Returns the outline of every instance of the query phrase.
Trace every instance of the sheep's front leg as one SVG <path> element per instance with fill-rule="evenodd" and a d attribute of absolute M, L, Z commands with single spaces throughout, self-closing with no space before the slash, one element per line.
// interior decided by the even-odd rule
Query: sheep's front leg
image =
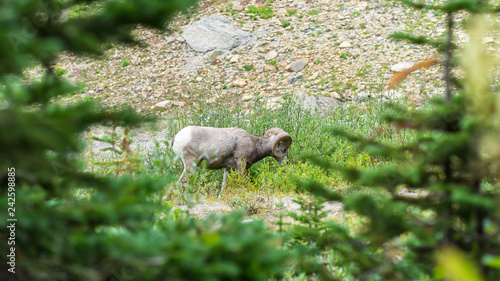
<path fill-rule="evenodd" d="M 226 186 L 228 177 L 228 174 L 230 170 L 227 168 L 225 168 L 224 171 L 223 177 L 223 181 L 220 192 L 218 196 L 219 199 L 223 191 L 225 186 Z"/>
<path fill-rule="evenodd" d="M 239 160 L 236 162 L 237 170 L 240 175 L 244 175 L 246 172 L 247 166 L 246 159 L 242 159 L 244 160 Z"/>

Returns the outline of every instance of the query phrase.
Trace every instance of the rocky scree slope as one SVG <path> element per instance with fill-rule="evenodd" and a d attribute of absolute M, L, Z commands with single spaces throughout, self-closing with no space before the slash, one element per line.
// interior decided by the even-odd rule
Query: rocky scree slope
<path fill-rule="evenodd" d="M 92 59 L 67 55 L 61 56 L 57 67 L 66 70 L 64 76 L 85 86 L 83 92 L 63 101 L 68 102 L 75 99 L 97 99 L 106 106 L 131 105 L 141 112 L 165 115 L 173 108 L 187 108 L 200 101 L 219 104 L 226 102 L 252 106 L 256 102 L 269 103 L 271 108 L 284 94 L 330 97 L 343 102 L 366 98 L 377 98 L 406 97 L 418 104 L 423 97 L 443 92 L 439 66 L 413 73 L 394 91 L 385 91 L 385 85 L 393 73 L 390 67 L 403 62 L 414 62 L 439 55 L 433 49 L 390 40 L 389 35 L 396 31 L 409 31 L 435 39 L 444 35 L 444 15 L 432 12 L 422 13 L 401 5 L 396 1 L 377 0 L 367 1 L 337 1 L 333 0 L 311 1 L 292 0 L 286 1 L 273 1 L 264 5 L 258 1 L 222 2 L 201 1 L 199 7 L 190 15 L 181 15 L 169 26 L 170 32 L 137 27 L 134 34 L 146 47 L 115 46 L 106 51 L 102 58 Z M 194 49 L 187 43 L 189 27 L 203 21 L 208 17 L 219 17 L 225 19 L 232 27 L 243 35 L 235 48 L 217 49 Z M 462 30 L 456 30 L 455 40 L 460 43 L 467 41 L 467 37 Z M 489 49 L 496 49 L 498 43 L 492 38 L 488 43 Z"/>

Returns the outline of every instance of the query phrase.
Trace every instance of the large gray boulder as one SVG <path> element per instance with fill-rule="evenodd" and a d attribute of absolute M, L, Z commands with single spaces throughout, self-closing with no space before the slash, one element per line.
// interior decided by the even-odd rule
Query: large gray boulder
<path fill-rule="evenodd" d="M 309 95 L 305 93 L 299 93 L 295 94 L 300 102 L 301 101 L 304 109 L 312 113 L 317 113 L 321 115 L 325 115 L 331 113 L 331 111 L 335 109 L 340 106 L 342 102 L 334 98 L 320 95 Z"/>
<path fill-rule="evenodd" d="M 221 16 L 207 16 L 209 17 L 204 17 L 184 29 L 181 37 L 185 39 L 186 43 L 194 50 L 203 53 L 215 50 L 230 50 L 237 47 L 248 44 L 254 41 L 252 34 L 235 27 L 231 21 Z"/>
<path fill-rule="evenodd" d="M 318 114 L 324 116 L 332 113 L 336 109 L 341 106 L 342 106 L 342 102 L 332 97 L 328 97 L 320 95 L 310 95 L 304 92 L 298 91 L 293 96 L 297 105 L 304 111 L 309 112 L 312 114 Z M 266 104 L 266 108 L 271 110 L 275 110 L 281 108 L 284 102 L 283 97 L 280 96 L 276 97 L 271 97 L 267 98 Z"/>

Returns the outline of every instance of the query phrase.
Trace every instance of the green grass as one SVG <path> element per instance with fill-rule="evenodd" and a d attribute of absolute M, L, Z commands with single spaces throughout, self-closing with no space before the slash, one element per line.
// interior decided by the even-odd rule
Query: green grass
<path fill-rule="evenodd" d="M 121 66 L 125 67 L 130 65 L 130 63 L 127 59 L 123 59 L 120 63 Z"/>
<path fill-rule="evenodd" d="M 359 151 L 360 147 L 330 133 L 331 128 L 338 127 L 355 134 L 388 143 L 404 145 L 413 138 L 413 134 L 409 131 L 399 132 L 394 127 L 383 122 L 380 116 L 389 111 L 383 104 L 374 101 L 343 107 L 323 115 L 306 111 L 290 97 L 285 97 L 281 109 L 267 110 L 262 102 L 257 102 L 252 106 L 253 112 L 249 115 L 245 108 L 237 104 L 230 106 L 221 99 L 220 104 L 210 105 L 203 102 L 195 103 L 189 112 L 179 112 L 168 119 L 168 136 L 166 140 L 171 139 L 178 129 L 190 125 L 221 127 L 240 127 L 257 136 L 261 136 L 264 131 L 273 127 L 279 127 L 290 133 L 293 139 L 293 143 L 289 151 L 288 165 L 280 166 L 271 156 L 257 163 L 248 170 L 248 182 L 239 181 L 235 184 L 229 184 L 224 192 L 233 196 L 264 195 L 273 197 L 290 196 L 300 192 L 294 183 L 296 180 L 313 179 L 332 190 L 343 191 L 350 185 L 335 171 L 325 171 L 309 162 L 305 156 L 314 155 L 334 164 L 366 169 L 379 165 L 387 165 L 387 159 L 374 157 Z M 155 151 L 149 151 L 140 148 L 133 153 L 134 173 L 139 174 L 179 177 L 184 167 L 168 147 L 159 145 Z M 222 169 L 217 171 L 199 171 L 190 185 L 190 191 L 198 193 L 203 196 L 217 196 L 223 174 Z M 113 163 L 114 156 L 110 155 L 105 158 L 87 155 L 86 161 L 95 173 L 114 174 L 118 169 L 116 165 L 103 165 L 98 163 Z M 173 190 L 178 187 L 173 183 L 167 190 Z M 181 200 L 180 191 L 173 200 Z"/>
<path fill-rule="evenodd" d="M 254 66 L 252 65 L 244 65 L 243 68 L 243 70 L 248 71 L 254 70 Z"/>
<path fill-rule="evenodd" d="M 287 14 L 290 16 L 292 16 L 297 13 L 297 9 L 289 9 L 288 11 L 287 9 Z"/>
<path fill-rule="evenodd" d="M 89 4 L 81 4 L 73 6 L 68 12 L 67 14 L 68 18 L 90 17 L 96 15 L 103 10 L 106 1 L 96 1 Z"/>
<path fill-rule="evenodd" d="M 350 56 L 352 55 L 348 52 L 343 52 L 340 54 L 340 58 L 345 59 L 346 59 Z"/>
<path fill-rule="evenodd" d="M 67 70 L 63 68 L 56 67 L 55 69 L 55 73 L 57 76 L 61 76 L 67 73 Z"/>
<path fill-rule="evenodd" d="M 264 6 L 257 7 L 252 5 L 248 7 L 246 13 L 254 14 L 259 16 L 259 17 L 263 19 L 267 19 L 272 17 L 274 16 L 274 12 L 271 8 L 267 8 Z"/>
<path fill-rule="evenodd" d="M 322 12 L 319 10 L 314 9 L 310 11 L 306 14 L 311 15 L 317 15 Z"/>

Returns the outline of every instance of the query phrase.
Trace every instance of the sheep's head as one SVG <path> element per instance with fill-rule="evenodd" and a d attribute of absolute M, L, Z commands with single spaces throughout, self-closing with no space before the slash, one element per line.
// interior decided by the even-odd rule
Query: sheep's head
<path fill-rule="evenodd" d="M 288 133 L 281 129 L 277 128 L 273 128 L 268 130 L 263 135 L 271 140 L 272 140 L 272 155 L 279 163 L 281 165 L 283 161 L 288 155 L 288 150 L 291 145 L 292 141 L 291 137 Z"/>

